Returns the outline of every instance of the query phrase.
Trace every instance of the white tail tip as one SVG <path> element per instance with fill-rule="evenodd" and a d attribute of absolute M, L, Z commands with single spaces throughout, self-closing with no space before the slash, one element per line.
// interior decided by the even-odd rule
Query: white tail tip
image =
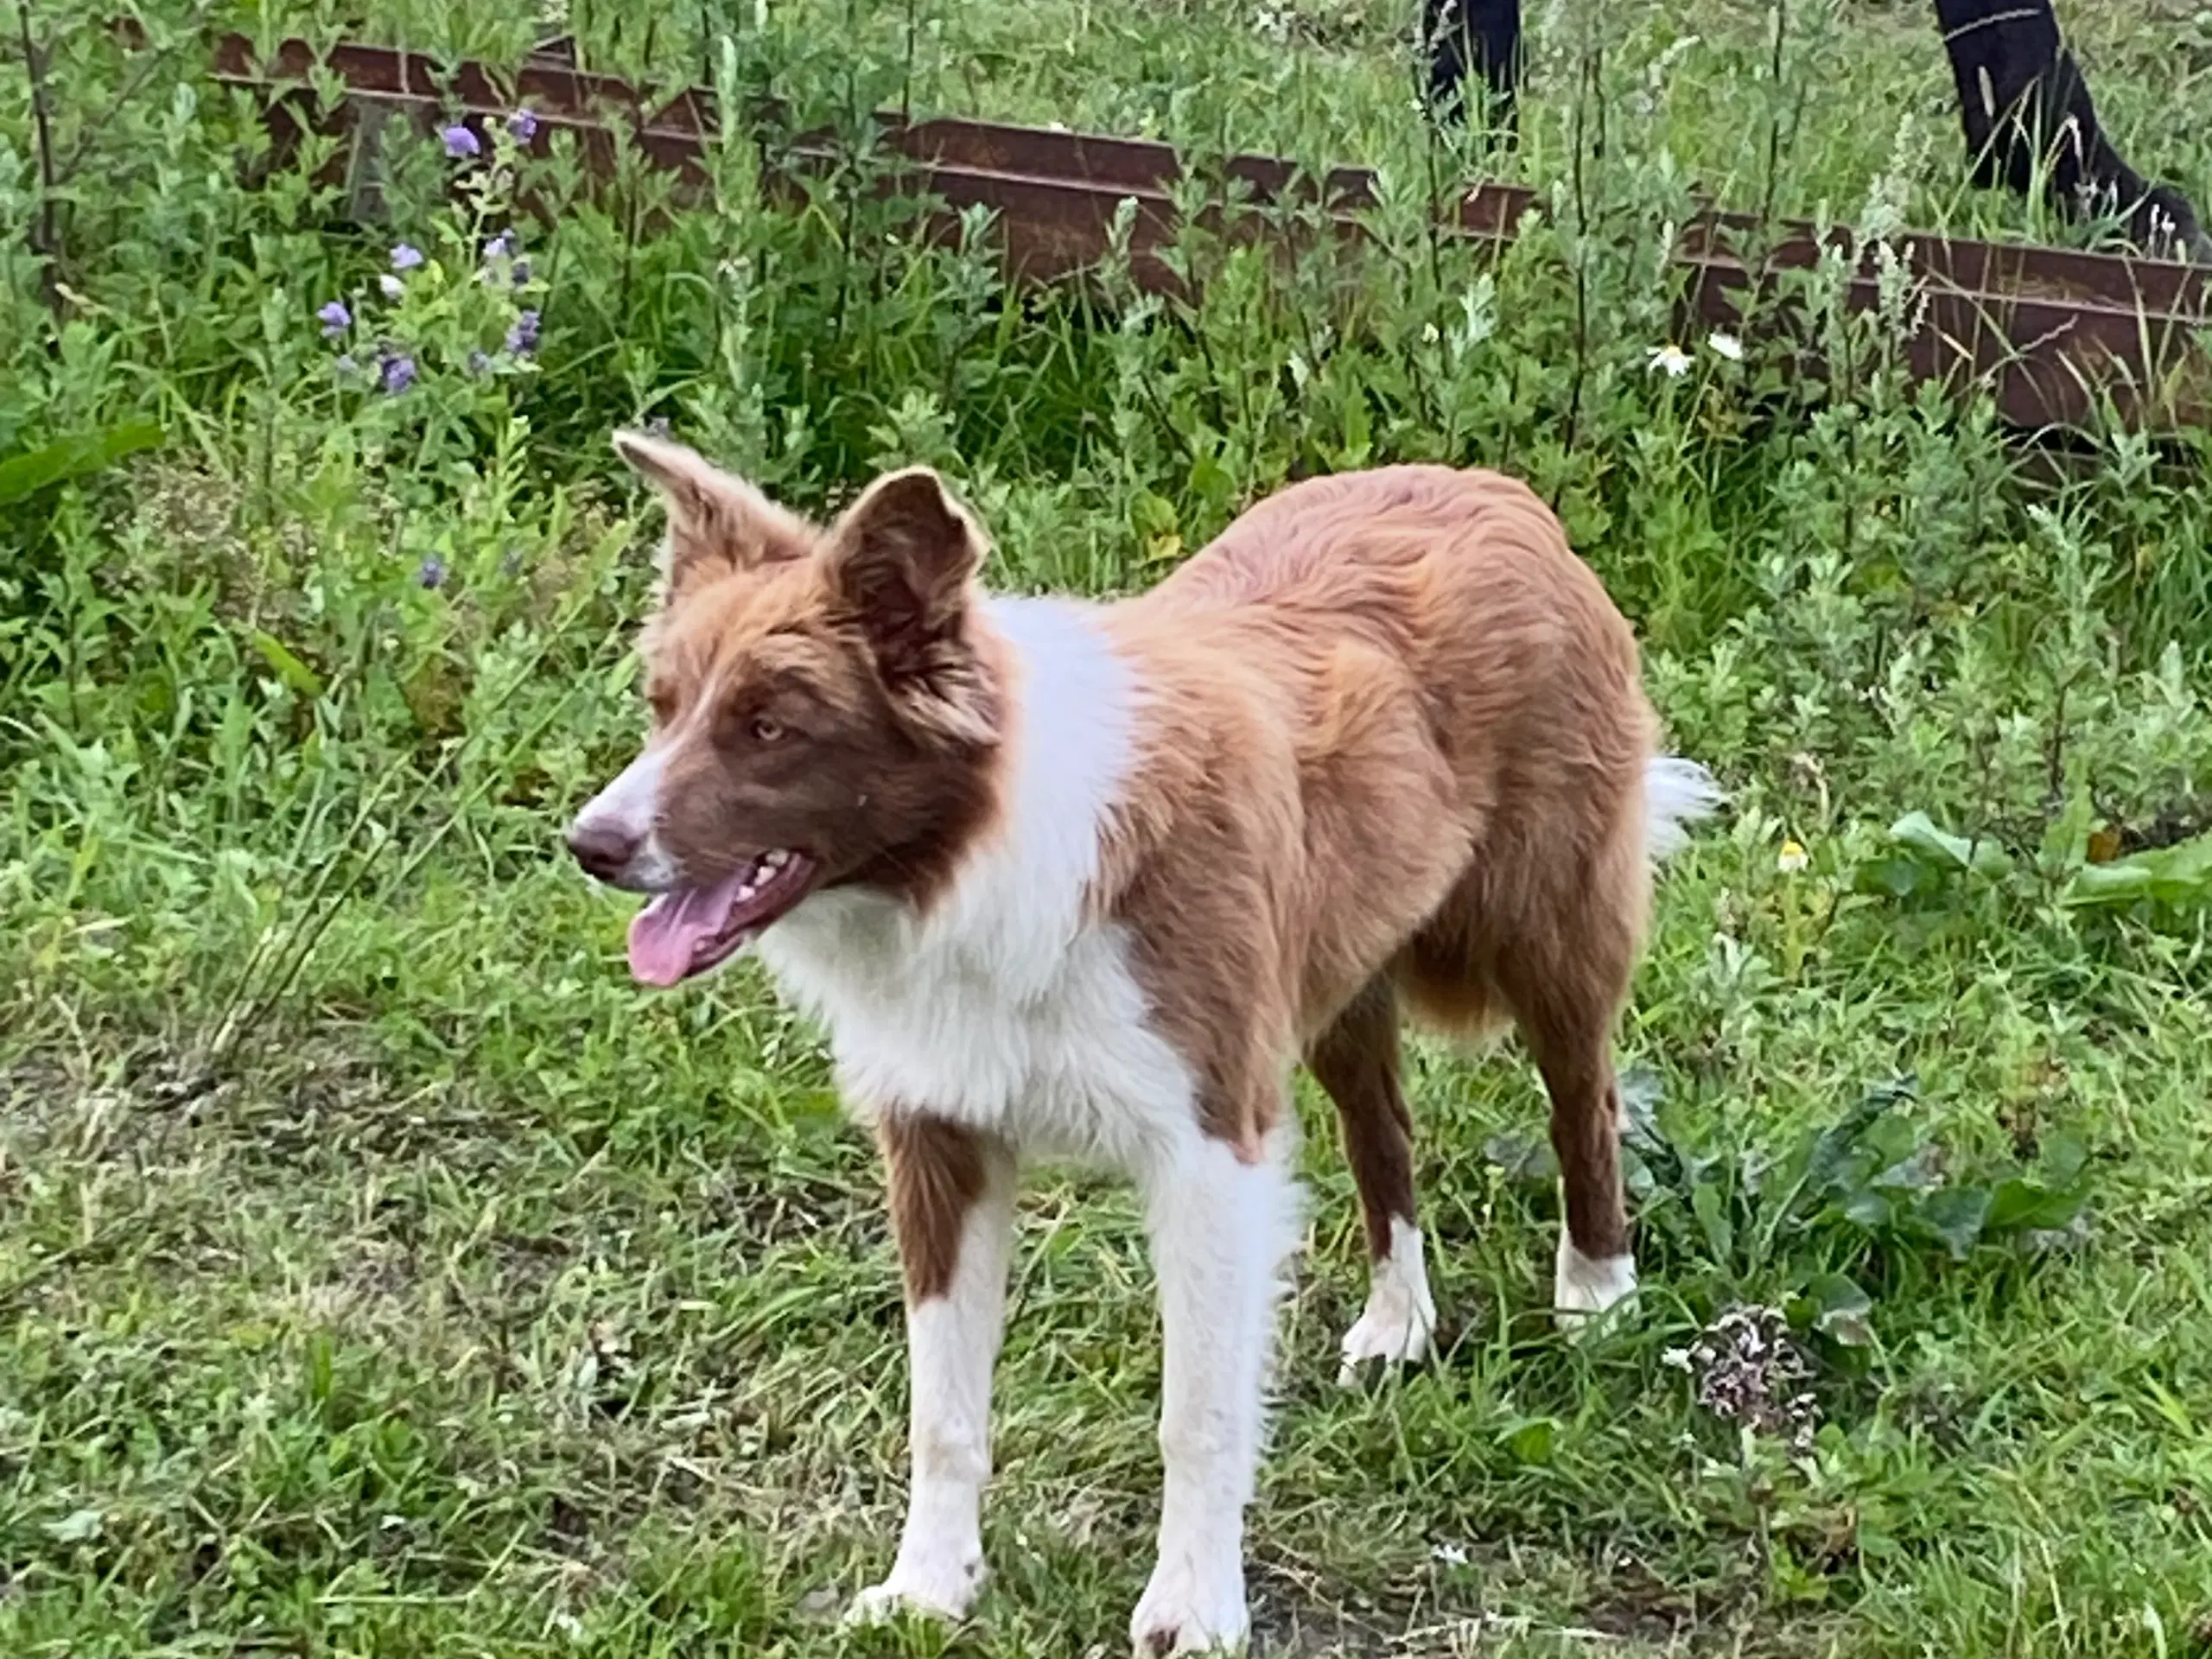
<path fill-rule="evenodd" d="M 1689 841 L 1689 826 L 1713 814 L 1726 798 L 1706 767 L 1681 757 L 1663 755 L 1653 758 L 1646 766 L 1646 848 L 1653 860 L 1664 859 L 1681 850 Z"/>

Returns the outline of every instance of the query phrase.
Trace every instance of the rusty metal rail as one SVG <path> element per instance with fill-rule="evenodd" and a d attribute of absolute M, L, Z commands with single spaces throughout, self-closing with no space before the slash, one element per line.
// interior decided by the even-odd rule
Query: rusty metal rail
<path fill-rule="evenodd" d="M 1941 237 L 1911 236 L 1896 249 L 1916 287 L 1918 324 L 1905 344 L 1905 359 L 1919 377 L 1990 387 L 2006 421 L 2029 429 L 2094 425 L 2107 407 L 2124 424 L 2159 432 L 2212 424 L 2212 272 L 2158 261 Z M 692 86 L 656 103 L 621 79 L 583 73 L 555 54 L 535 54 L 510 75 L 470 61 L 443 67 L 424 56 L 348 42 L 323 54 L 295 39 L 263 62 L 245 36 L 229 35 L 215 45 L 215 79 L 259 97 L 280 157 L 309 130 L 354 135 L 365 111 L 381 111 L 424 130 L 456 118 L 480 128 L 524 106 L 539 120 L 531 147 L 543 153 L 560 131 L 572 134 L 588 168 L 611 175 L 621 137 L 652 163 L 673 174 L 679 195 L 702 188 L 721 127 L 713 92 Z M 1171 290 L 1178 281 L 1159 254 L 1176 236 L 1175 189 L 1185 170 L 1168 145 L 961 119 L 915 121 L 879 116 L 881 147 L 903 162 L 897 187 L 930 196 L 955 212 L 977 205 L 993 212 L 1004 269 L 1018 282 L 1077 278 L 1103 259 L 1121 203 L 1133 199 L 1132 275 L 1141 286 Z M 1677 253 L 1689 315 L 1706 327 L 1738 327 L 1777 273 L 1816 264 L 1825 245 L 1815 227 L 1795 221 L 1763 228 L 1746 217 L 1711 211 L 1688 226 Z M 1225 163 L 1226 175 L 1256 209 L 1300 200 L 1352 238 L 1377 198 L 1372 173 L 1338 168 L 1315 187 L 1281 158 L 1243 155 Z M 1487 182 L 1461 196 L 1442 217 L 1447 232 L 1480 248 L 1510 241 L 1536 199 L 1526 188 Z M 1878 251 L 1840 226 L 1826 233 L 1852 262 L 1846 302 L 1862 310 L 1878 303 Z M 762 158 L 772 180 L 821 168 L 836 156 L 826 135 L 801 136 Z M 346 88 L 338 108 L 315 107 L 308 79 L 322 68 Z"/>

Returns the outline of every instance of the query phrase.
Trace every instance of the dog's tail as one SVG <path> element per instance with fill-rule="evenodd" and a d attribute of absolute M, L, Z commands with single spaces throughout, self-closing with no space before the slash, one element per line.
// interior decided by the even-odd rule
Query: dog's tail
<path fill-rule="evenodd" d="M 1677 756 L 1659 754 L 1648 762 L 1645 772 L 1645 843 L 1648 855 L 1654 861 L 1662 860 L 1681 850 L 1689 841 L 1689 826 L 1711 816 L 1723 804 L 1724 795 L 1708 771 L 1699 763 Z"/>

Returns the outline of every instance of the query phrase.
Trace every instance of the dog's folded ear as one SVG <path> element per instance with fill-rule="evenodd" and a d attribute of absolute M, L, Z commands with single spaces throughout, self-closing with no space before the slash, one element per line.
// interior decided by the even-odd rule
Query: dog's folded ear
<path fill-rule="evenodd" d="M 663 575 L 673 589 L 697 575 L 746 570 L 765 564 L 803 559 L 815 550 L 819 533 L 798 517 L 774 503 L 752 485 L 723 471 L 686 446 L 634 431 L 618 432 L 613 445 L 623 460 L 661 493 L 667 508 L 668 529 L 663 556 Z"/>
<path fill-rule="evenodd" d="M 829 532 L 822 551 L 833 588 L 854 626 L 868 639 L 885 683 L 907 715 L 939 734 L 969 741 L 988 741 L 992 723 L 967 625 L 987 544 L 973 519 L 950 497 L 935 472 L 919 467 L 886 475 L 871 485 Z"/>

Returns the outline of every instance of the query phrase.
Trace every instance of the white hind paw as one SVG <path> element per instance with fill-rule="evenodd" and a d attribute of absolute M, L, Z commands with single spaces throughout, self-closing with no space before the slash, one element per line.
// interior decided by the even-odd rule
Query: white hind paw
<path fill-rule="evenodd" d="M 1343 1338 L 1339 1383 L 1348 1387 L 1357 1382 L 1362 1369 L 1371 1361 L 1395 1364 L 1420 1362 L 1430 1354 L 1436 1319 L 1435 1309 L 1426 1276 L 1422 1236 L 1410 1223 L 1393 1219 L 1390 1253 L 1374 1262 L 1370 1291 L 1363 1313 Z"/>
<path fill-rule="evenodd" d="M 1555 1316 L 1563 1329 L 1574 1330 L 1592 1322 L 1596 1317 L 1632 1300 L 1638 1287 L 1633 1255 L 1626 1254 L 1600 1258 L 1586 1257 L 1574 1245 L 1562 1228 L 1556 1257 L 1554 1303 Z"/>

